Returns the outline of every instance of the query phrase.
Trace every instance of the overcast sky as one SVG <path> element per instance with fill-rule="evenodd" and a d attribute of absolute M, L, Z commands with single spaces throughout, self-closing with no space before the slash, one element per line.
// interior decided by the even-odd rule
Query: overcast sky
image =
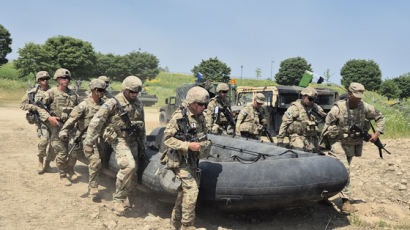
<path fill-rule="evenodd" d="M 232 68 L 231 77 L 240 77 L 242 64 L 244 78 L 254 78 L 256 74 L 255 70 L 261 67 L 263 78 L 267 78 L 278 71 L 280 62 L 284 59 L 299 56 L 304 58 L 311 64 L 315 74 L 322 75 L 329 68 L 333 76 L 330 81 L 340 84 L 340 69 L 349 59 L 371 59 L 380 65 L 383 79 L 395 77 L 410 71 L 410 1 L 362 0 L 345 0 L 341 1 L 321 0 L 278 1 L 206 0 L 154 0 L 136 1 L 126 0 L 108 1 L 96 0 L 90 1 L 82 0 L 60 1 L 50 0 L 22 1 L 18 0 L 8 1 L 0 0 L 0 23 L 10 31 L 13 41 L 12 46 L 13 52 L 7 56 L 10 61 L 18 57 L 17 51 L 28 42 L 42 44 L 50 37 L 58 35 L 70 36 L 91 42 L 95 50 L 104 53 L 125 54 L 139 49 L 156 55 L 160 61 L 160 66 L 169 68 L 171 72 L 191 73 L 191 69 L 205 59 L 216 57 Z"/>

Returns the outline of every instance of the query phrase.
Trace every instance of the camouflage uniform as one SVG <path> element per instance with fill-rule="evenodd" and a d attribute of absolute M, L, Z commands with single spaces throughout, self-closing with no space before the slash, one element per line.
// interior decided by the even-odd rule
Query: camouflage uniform
<path fill-rule="evenodd" d="M 195 116 L 188 107 L 190 103 L 188 100 L 191 96 L 192 91 L 197 91 L 199 94 L 208 95 L 207 91 L 200 87 L 193 87 L 188 91 L 186 100 L 181 108 L 175 111 L 164 132 L 164 138 L 163 140 L 166 147 L 168 147 L 166 160 L 168 167 L 174 170 L 175 174 L 181 181 L 181 186 L 178 190 L 178 195 L 172 212 L 171 221 L 174 223 L 182 222 L 183 226 L 191 226 L 194 224 L 195 216 L 195 209 L 199 188 L 199 183 L 200 177 L 198 169 L 198 160 L 208 154 L 210 149 L 210 141 L 206 139 L 206 135 L 207 131 L 205 118 L 203 114 Z M 196 130 L 196 141 L 184 141 L 176 138 L 177 133 L 182 132 L 178 125 L 178 121 L 181 119 L 187 120 L 190 127 Z M 201 145 L 199 152 L 194 152 L 189 149 L 189 142 L 199 142 Z"/>
<path fill-rule="evenodd" d="M 48 166 L 50 161 L 54 160 L 55 156 L 52 147 L 51 149 L 50 135 L 50 131 L 49 133 L 50 128 L 47 123 L 41 122 L 41 126 L 37 126 L 37 135 L 39 139 L 38 148 L 38 155 L 42 170 L 41 171 L 39 166 L 39 173 L 43 173 L 45 169 L 44 166 Z M 30 89 L 22 98 L 20 107 L 21 109 L 29 112 L 26 117 L 31 125 L 35 123 L 31 114 L 38 113 L 38 107 L 29 103 L 29 94 L 34 94 L 34 101 L 41 101 L 45 94 L 47 90 L 42 90 L 40 86 Z M 36 81 L 42 78 L 50 78 L 48 73 L 45 71 L 41 71 L 36 74 Z M 44 157 L 45 158 L 45 162 L 43 166 Z"/>
<path fill-rule="evenodd" d="M 249 104 L 243 108 L 240 112 L 237 119 L 236 126 L 236 135 L 254 139 L 259 139 L 264 126 L 267 124 L 266 117 L 264 110 L 262 107 L 260 109 L 256 109 L 253 104 Z M 259 103 L 264 103 L 265 96 L 259 92 L 254 99 Z"/>
<path fill-rule="evenodd" d="M 102 99 L 97 103 L 90 97 L 89 97 L 75 107 L 71 113 L 69 119 L 65 123 L 59 134 L 60 139 L 66 139 L 69 135 L 70 130 L 72 130 L 77 123 L 77 133 L 75 137 L 79 136 L 81 132 L 85 131 L 82 135 L 82 142 L 85 138 L 89 124 L 95 113 L 99 110 L 101 106 L 104 102 Z M 94 143 L 92 152 L 85 151 L 84 153 L 89 162 L 88 169 L 89 167 L 89 188 L 98 188 L 98 175 L 101 168 L 101 158 L 100 160 L 98 145 Z M 105 89 L 105 82 L 100 80 L 94 79 L 96 80 L 91 81 L 90 86 L 91 90 L 95 88 Z M 77 158 L 76 151 L 73 151 L 70 156 L 72 159 L 70 167 L 74 167 L 75 162 Z"/>
<path fill-rule="evenodd" d="M 320 120 L 317 116 L 313 114 L 312 110 L 314 110 L 322 116 L 326 116 L 326 114 L 320 106 L 314 103 L 310 106 L 303 105 L 302 99 L 298 99 L 297 101 L 291 103 L 291 106 L 287 110 L 283 116 L 282 121 L 277 139 L 277 144 L 283 143 L 284 137 L 288 136 L 290 146 L 294 148 L 298 148 L 307 151 L 316 151 L 318 147 L 319 135 L 319 130 L 318 125 Z M 302 96 L 316 97 L 317 95 L 316 90 L 310 87 L 308 87 L 301 92 Z"/>
<path fill-rule="evenodd" d="M 376 124 L 375 132 L 383 133 L 384 129 L 385 119 L 383 115 L 372 106 L 362 101 L 360 103 L 356 108 L 347 110 L 349 106 L 347 100 L 341 100 L 335 103 L 335 104 L 327 115 L 325 125 L 323 129 L 321 139 L 328 138 L 331 144 L 331 149 L 330 154 L 338 158 L 345 166 L 350 175 L 350 165 L 353 157 L 355 156 L 360 157 L 362 153 L 363 143 L 363 139 L 350 133 L 349 129 L 352 125 L 356 125 L 363 130 L 368 131 L 369 127 L 366 120 L 375 120 Z M 342 192 L 342 198 L 348 201 L 350 194 L 350 180 Z M 360 84 L 361 87 L 364 92 L 364 87 Z M 353 91 L 349 86 L 349 91 Z M 351 83 L 354 84 L 359 84 L 357 83 Z"/>
<path fill-rule="evenodd" d="M 129 102 L 122 91 L 113 98 L 109 99 L 103 104 L 98 112 L 94 116 L 90 122 L 85 140 L 84 145 L 92 146 L 100 135 L 102 133 L 104 139 L 113 149 L 118 164 L 120 168 L 117 174 L 116 183 L 116 190 L 113 196 L 114 202 L 123 204 L 128 197 L 131 190 L 132 181 L 137 171 L 139 155 L 144 154 L 145 144 L 145 135 L 144 112 L 143 105 L 137 98 L 134 102 Z M 125 78 L 122 85 L 123 90 L 128 89 L 134 91 L 140 91 L 142 83 L 140 79 L 134 76 L 130 76 Z M 139 125 L 139 131 L 138 136 L 131 135 L 130 131 L 124 130 L 128 127 L 120 116 L 122 113 L 127 114 L 132 125 Z"/>
<path fill-rule="evenodd" d="M 211 133 L 216 134 L 233 134 L 233 127 L 230 125 L 228 120 L 224 114 L 221 110 L 224 109 L 228 110 L 229 113 L 232 113 L 231 108 L 227 100 L 222 98 L 218 95 L 212 98 L 208 104 L 206 112 L 206 120 L 207 128 Z M 224 83 L 219 83 L 216 90 L 218 94 L 222 90 L 228 91 L 229 89 L 228 85 Z"/>
<path fill-rule="evenodd" d="M 78 104 L 78 97 L 76 93 L 68 88 L 65 92 L 55 87 L 54 87 L 47 91 L 42 99 L 43 104 L 48 107 L 51 112 L 54 112 L 61 122 L 64 123 L 68 119 L 69 115 L 74 107 Z M 50 114 L 43 110 L 39 111 L 41 119 L 45 122 L 49 124 L 51 135 L 51 145 L 53 149 L 56 154 L 56 163 L 61 179 L 67 176 L 66 174 L 72 175 L 74 173 L 70 167 L 72 159 L 68 157 L 67 153 L 68 145 L 68 140 L 62 140 L 58 137 L 61 127 L 54 126 L 49 123 L 48 118 Z M 66 72 L 67 76 L 71 76 L 68 70 L 62 68 L 57 70 L 54 76 L 54 79 L 57 79 L 61 73 Z"/>

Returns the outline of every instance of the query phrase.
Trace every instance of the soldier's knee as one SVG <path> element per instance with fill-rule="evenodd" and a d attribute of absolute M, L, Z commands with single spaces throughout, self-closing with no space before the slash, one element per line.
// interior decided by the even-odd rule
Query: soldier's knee
<path fill-rule="evenodd" d="M 100 168 L 101 170 L 101 159 L 97 156 L 93 156 L 95 155 L 91 156 L 89 161 L 90 163 L 89 162 L 89 167 L 95 171 L 99 170 Z"/>

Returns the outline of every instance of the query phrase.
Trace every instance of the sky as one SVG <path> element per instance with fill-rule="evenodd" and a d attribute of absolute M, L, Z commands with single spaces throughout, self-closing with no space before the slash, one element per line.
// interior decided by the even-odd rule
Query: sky
<path fill-rule="evenodd" d="M 347 61 L 353 59 L 374 60 L 380 67 L 383 79 L 393 78 L 410 71 L 410 0 L 345 0 L 341 1 L 321 0 L 290 0 L 286 1 L 258 0 L 123 0 L 112 1 L 94 0 L 76 0 L 66 1 L 44 0 L 29 1 L 13 0 L 0 0 L 0 22 L 11 34 L 13 51 L 6 57 L 11 61 L 18 57 L 17 51 L 30 41 L 41 45 L 50 37 L 61 35 L 75 37 L 91 43 L 97 52 L 123 55 L 133 51 L 139 50 L 153 54 L 159 58 L 161 67 L 167 67 L 172 72 L 191 73 L 192 68 L 203 60 L 215 57 L 227 64 L 231 69 L 231 78 L 256 78 L 256 68 L 262 69 L 262 79 L 270 78 L 278 72 L 281 60 L 299 56 L 305 58 L 311 65 L 316 77 L 322 75 L 328 68 L 332 76 L 330 82 L 340 84 L 340 70 Z"/>

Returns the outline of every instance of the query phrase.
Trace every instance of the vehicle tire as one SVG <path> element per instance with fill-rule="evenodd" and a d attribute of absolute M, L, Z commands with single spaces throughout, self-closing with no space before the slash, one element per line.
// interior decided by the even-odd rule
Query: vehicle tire
<path fill-rule="evenodd" d="M 166 124 L 167 123 L 165 111 L 161 111 L 159 116 L 159 120 L 161 124 Z"/>

